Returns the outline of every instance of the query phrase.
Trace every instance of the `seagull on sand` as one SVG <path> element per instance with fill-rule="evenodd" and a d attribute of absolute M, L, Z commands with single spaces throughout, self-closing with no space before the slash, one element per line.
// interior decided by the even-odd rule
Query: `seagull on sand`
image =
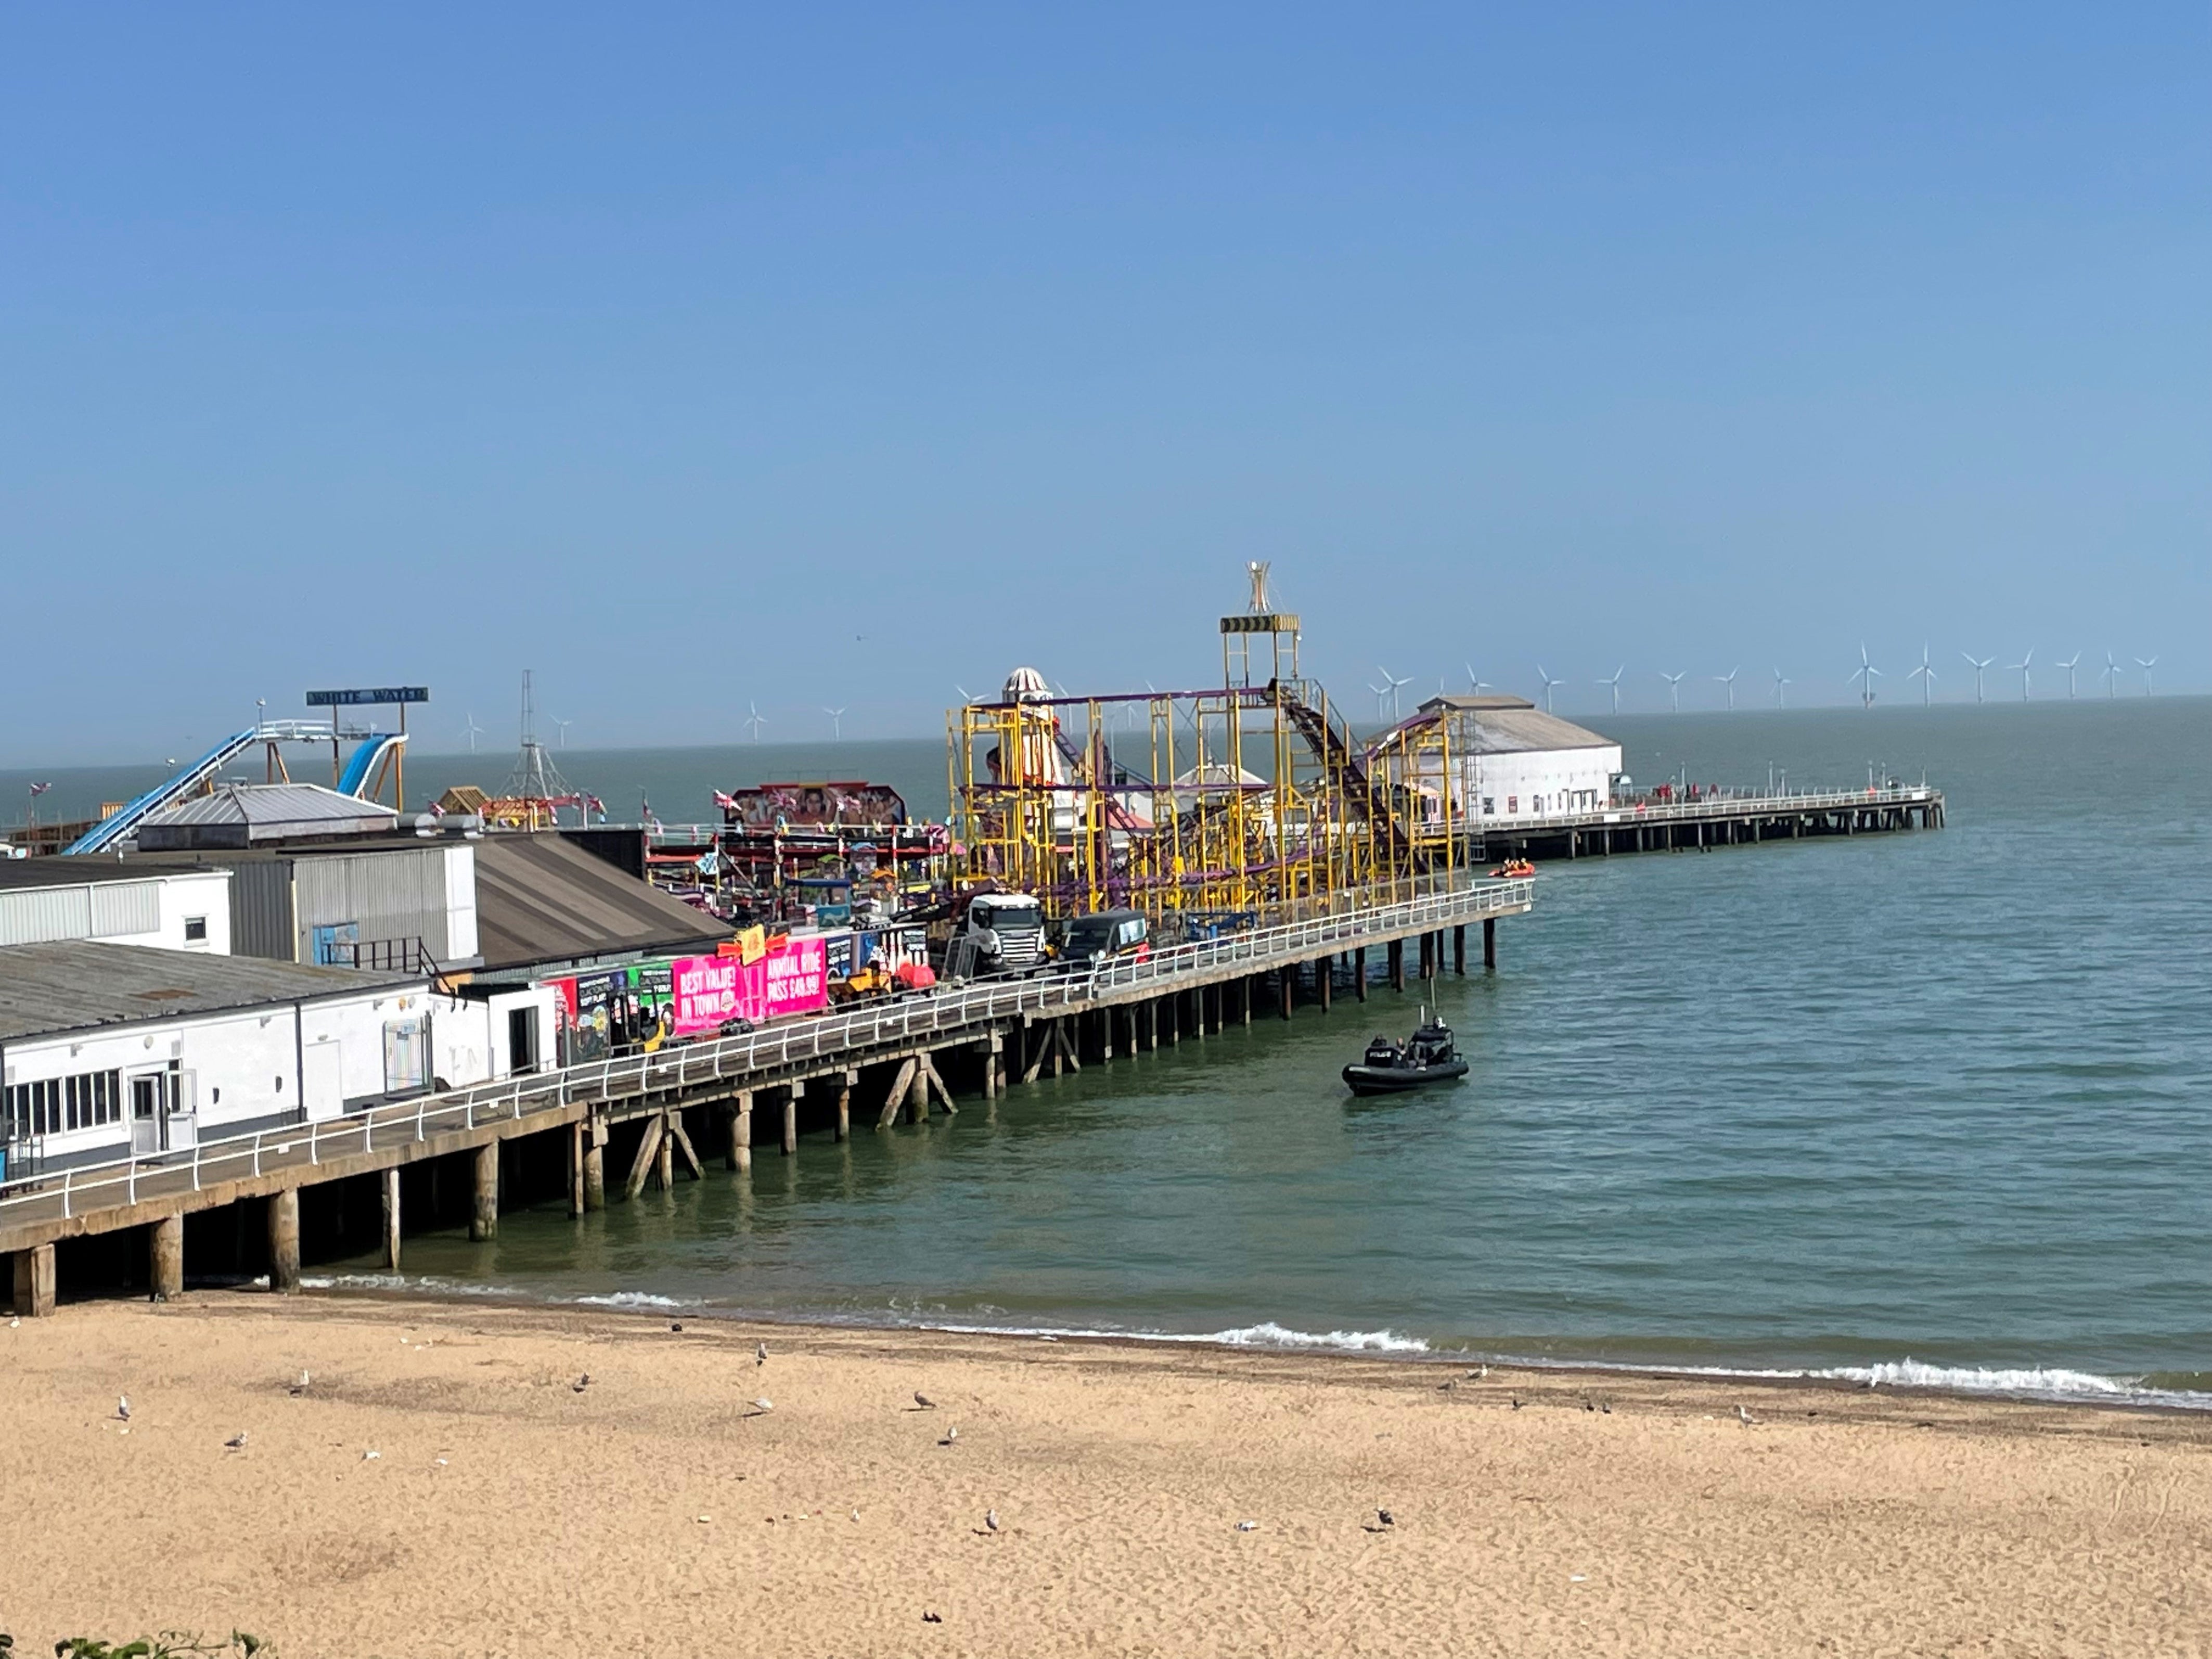
<path fill-rule="evenodd" d="M 985 1527 L 989 1532 L 995 1533 L 1000 1529 L 1000 1521 L 995 1508 L 988 1509 L 985 1519 Z"/>
<path fill-rule="evenodd" d="M 130 1402 L 126 1395 L 118 1396 L 116 1415 L 118 1419 L 126 1422 L 130 1419 L 131 1413 Z"/>
<path fill-rule="evenodd" d="M 958 1432 L 957 1426 L 947 1428 L 945 1435 L 938 1443 L 942 1446 L 950 1446 L 957 1442 Z"/>
<path fill-rule="evenodd" d="M 756 1360 L 757 1366 L 764 1366 L 769 1354 L 764 1341 L 757 1344 Z"/>
<path fill-rule="evenodd" d="M 1378 1509 L 1376 1512 L 1378 1522 L 1384 1527 L 1392 1527 L 1395 1524 L 1394 1513 L 1387 1509 Z"/>
<path fill-rule="evenodd" d="M 1758 1420 L 1740 1404 L 1735 1407 L 1735 1414 L 1740 1423 L 1747 1426 L 1755 1425 Z"/>
<path fill-rule="evenodd" d="M 912 1396 L 918 1408 L 925 1410 L 933 1410 L 936 1408 L 936 1401 L 917 1390 Z"/>
<path fill-rule="evenodd" d="M 1259 1523 L 1253 1520 L 1241 1520 L 1235 1523 L 1235 1529 L 1240 1532 L 1250 1532 L 1258 1529 Z"/>
<path fill-rule="evenodd" d="M 311 1374 L 304 1368 L 300 1374 L 297 1382 L 289 1389 L 289 1393 L 295 1396 L 307 1391 L 311 1382 Z"/>
<path fill-rule="evenodd" d="M 584 1392 L 592 1382 L 588 1373 L 583 1373 L 572 1385 L 572 1390 L 580 1393 Z"/>
<path fill-rule="evenodd" d="M 773 1402 L 765 1397 L 760 1397 L 750 1401 L 754 1414 L 764 1416 L 774 1410 Z"/>
<path fill-rule="evenodd" d="M 1510 1401 L 1511 1410 L 1517 1411 L 1522 1408 L 1522 1402 L 1516 1397 L 1511 1397 Z"/>
<path fill-rule="evenodd" d="M 247 1435 L 246 1431 L 241 1431 L 224 1443 L 225 1449 L 233 1450 L 244 1449 L 247 1442 Z"/>

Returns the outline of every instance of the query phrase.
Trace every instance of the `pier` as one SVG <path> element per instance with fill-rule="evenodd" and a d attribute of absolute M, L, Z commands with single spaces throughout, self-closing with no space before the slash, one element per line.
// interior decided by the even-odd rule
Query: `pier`
<path fill-rule="evenodd" d="M 1303 918 L 1103 962 L 1087 970 L 945 987 L 732 1036 L 529 1074 L 168 1152 L 76 1167 L 11 1188 L 0 1200 L 0 1250 L 11 1254 L 15 1308 L 26 1316 L 52 1311 L 57 1288 L 56 1245 L 143 1234 L 143 1283 L 157 1297 L 182 1293 L 189 1219 L 231 1210 L 232 1224 L 217 1227 L 232 1267 L 265 1272 L 278 1292 L 299 1288 L 303 1237 L 359 1236 L 334 1213 L 349 1201 L 375 1212 L 387 1267 L 398 1267 L 407 1216 L 403 1175 L 438 1224 L 452 1224 L 465 1206 L 471 1237 L 494 1237 L 508 1188 L 559 1170 L 573 1217 L 605 1206 L 611 1183 L 629 1199 L 688 1174 L 706 1180 L 711 1158 L 742 1176 L 762 1141 L 796 1156 L 804 1131 L 847 1137 L 855 1118 L 880 1128 L 962 1109 L 955 1090 L 990 1101 L 1008 1089 L 1261 1018 L 1291 1018 L 1310 979 L 1307 1005 L 1326 1013 L 1342 968 L 1364 1001 L 1376 951 L 1389 986 L 1466 969 L 1468 927 L 1480 927 L 1483 964 L 1496 966 L 1496 922 L 1534 907 L 1533 881 L 1440 878 L 1418 896 L 1370 904 L 1343 893 Z"/>
<path fill-rule="evenodd" d="M 1652 800 L 1620 804 L 1486 828 L 1477 820 L 1468 831 L 1471 862 L 1508 857 L 1565 859 L 1644 852 L 1698 850 L 1774 841 L 1940 829 L 1945 819 L 1942 792 L 1923 785 L 1776 794 L 1710 794 L 1693 799 Z"/>

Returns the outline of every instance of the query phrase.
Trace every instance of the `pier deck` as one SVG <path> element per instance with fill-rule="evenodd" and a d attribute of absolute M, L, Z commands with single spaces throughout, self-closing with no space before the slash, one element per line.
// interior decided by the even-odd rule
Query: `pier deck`
<path fill-rule="evenodd" d="M 1483 922 L 1486 958 L 1495 920 L 1533 908 L 1532 881 L 1461 879 L 1425 896 L 1340 911 L 1105 963 L 1092 971 L 952 986 L 714 1041 L 548 1071 L 167 1152 L 57 1171 L 0 1192 L 0 1249 L 15 1253 L 17 1307 L 52 1305 L 53 1242 L 141 1225 L 153 1228 L 155 1291 L 181 1288 L 181 1216 L 254 1198 L 270 1198 L 274 1279 L 297 1282 L 298 1191 L 362 1175 L 385 1174 L 389 1254 L 398 1257 L 397 1170 L 427 1158 L 475 1154 L 477 1237 L 489 1237 L 496 1225 L 501 1142 L 568 1130 L 574 1212 L 604 1202 L 602 1154 L 611 1125 L 649 1118 L 626 1186 L 634 1195 L 657 1169 L 665 1186 L 677 1150 L 696 1175 L 701 1166 L 681 1115 L 688 1108 L 721 1106 L 732 1168 L 750 1164 L 753 1096 L 765 1091 L 782 1094 L 784 1151 L 795 1149 L 797 1105 L 809 1084 L 828 1079 L 837 1088 L 836 1131 L 842 1137 L 864 1067 L 890 1074 L 878 1121 L 925 1113 L 933 1087 L 945 1110 L 957 1110 L 931 1055 L 963 1049 L 977 1055 L 984 1094 L 1115 1052 L 1159 1042 L 1164 1007 L 1172 1042 L 1188 1017 L 1199 1034 L 1237 1014 L 1249 1022 L 1257 981 L 1273 974 L 1285 1014 L 1299 969 L 1387 946 L 1394 982 L 1404 983 L 1403 943 L 1419 939 L 1422 974 L 1442 972 L 1446 930 L 1462 963 L 1465 927 Z M 1320 1005 L 1328 1006 L 1334 975 L 1323 969 L 1313 980 Z"/>
<path fill-rule="evenodd" d="M 1565 858 L 1757 843 L 1773 840 L 1942 828 L 1945 811 L 1942 792 L 1923 785 L 1793 793 L 1710 795 L 1695 799 L 1644 802 L 1477 827 L 1470 832 L 1475 860 L 1509 856 Z"/>

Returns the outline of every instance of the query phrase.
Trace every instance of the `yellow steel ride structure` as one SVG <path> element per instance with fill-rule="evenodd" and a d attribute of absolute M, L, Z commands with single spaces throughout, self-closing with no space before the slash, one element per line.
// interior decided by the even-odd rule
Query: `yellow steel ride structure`
<path fill-rule="evenodd" d="M 1253 609 L 1222 618 L 1223 684 L 1218 689 L 1085 696 L 1055 695 L 1035 670 L 1017 670 L 997 702 L 967 703 L 948 718 L 950 787 L 965 881 L 1035 893 L 1055 917 L 1125 906 L 1147 913 L 1170 938 L 1184 931 L 1271 921 L 1409 896 L 1453 871 L 1457 859 L 1447 818 L 1433 820 L 1410 769 L 1378 772 L 1322 690 L 1299 672 L 1300 619 L 1267 604 L 1265 566 L 1253 567 Z"/>

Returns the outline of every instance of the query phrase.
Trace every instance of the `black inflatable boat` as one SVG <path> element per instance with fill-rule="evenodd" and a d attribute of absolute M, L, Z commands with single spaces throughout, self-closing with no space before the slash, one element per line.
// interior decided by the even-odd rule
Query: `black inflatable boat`
<path fill-rule="evenodd" d="M 1458 1054 L 1452 1031 L 1439 1020 L 1428 1018 L 1403 1045 L 1378 1036 L 1370 1042 L 1361 1061 L 1345 1066 L 1341 1076 L 1354 1095 L 1367 1096 L 1398 1092 L 1460 1079 L 1467 1074 L 1469 1066 Z"/>

